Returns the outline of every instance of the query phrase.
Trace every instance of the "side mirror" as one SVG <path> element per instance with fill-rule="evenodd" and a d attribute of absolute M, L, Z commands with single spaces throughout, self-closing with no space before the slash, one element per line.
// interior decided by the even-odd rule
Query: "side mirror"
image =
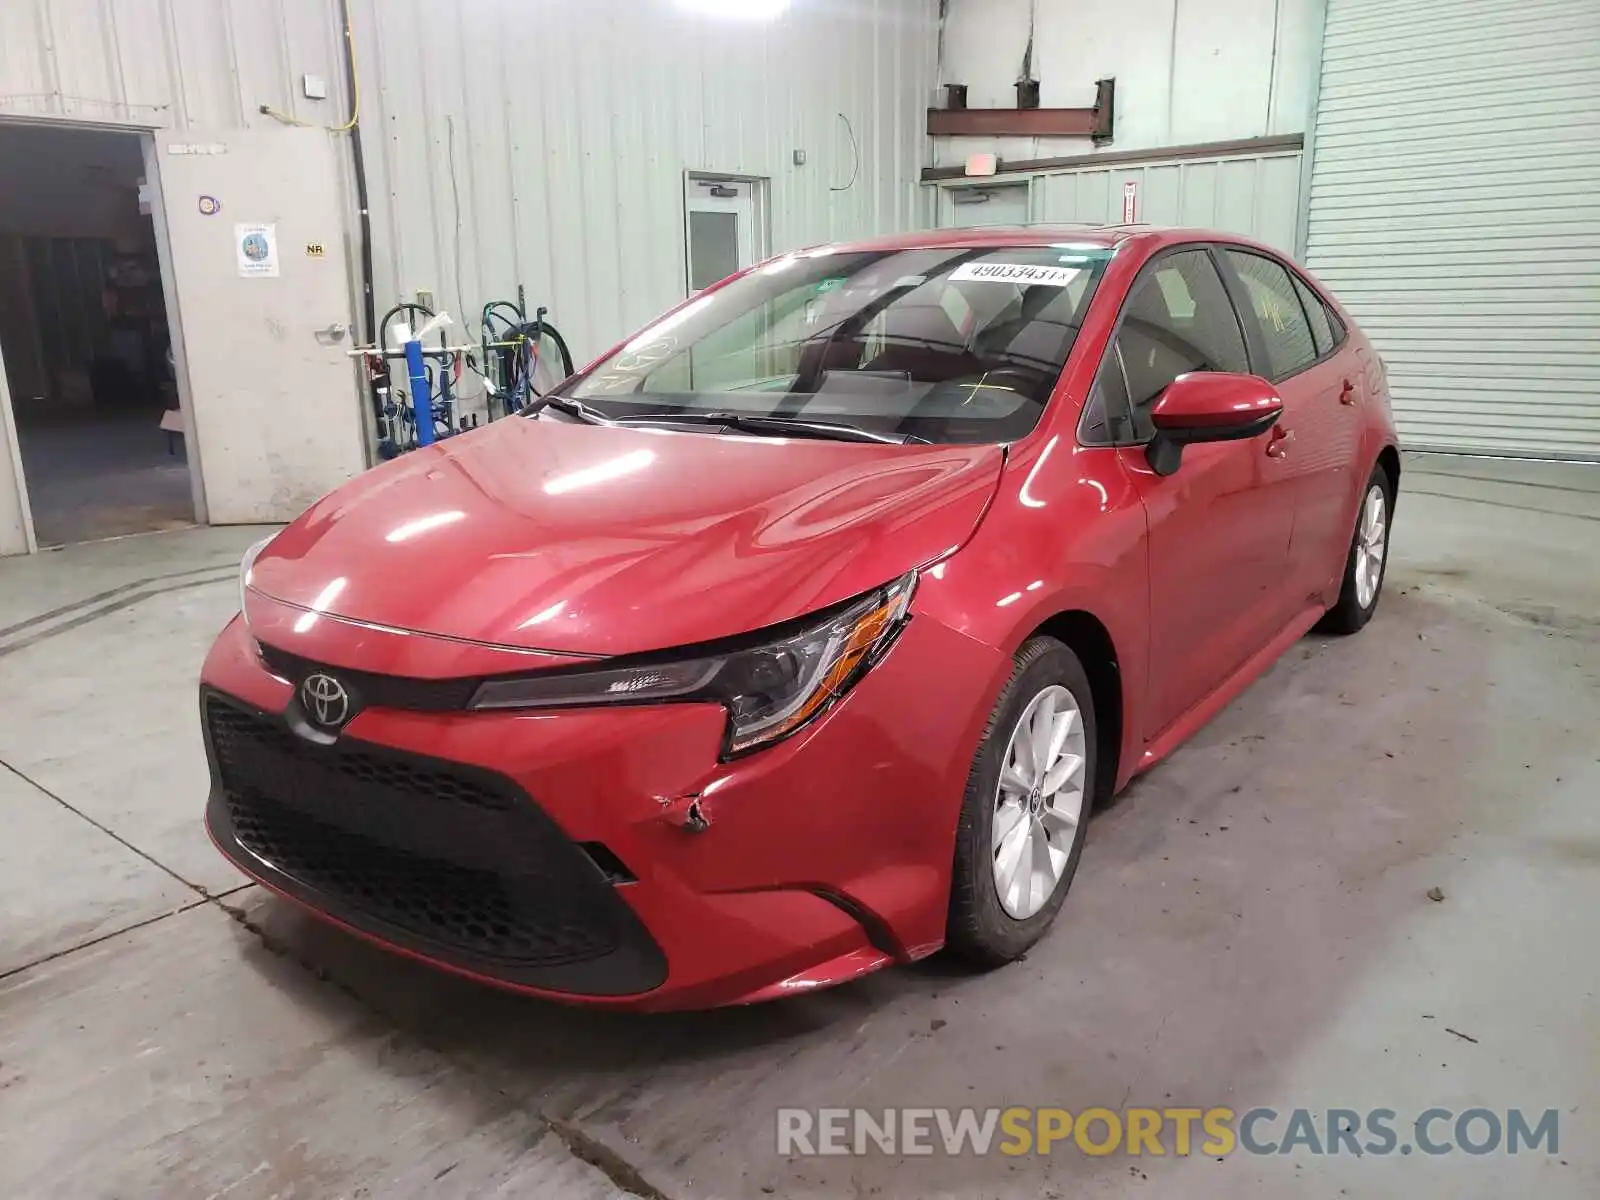
<path fill-rule="evenodd" d="M 1180 376 L 1169 385 L 1149 411 L 1156 433 L 1145 449 L 1150 466 L 1158 475 L 1171 475 L 1180 467 L 1183 446 L 1193 443 L 1251 439 L 1267 431 L 1281 416 L 1284 402 L 1269 382 L 1254 375 L 1213 372 L 1198 372 Z"/>

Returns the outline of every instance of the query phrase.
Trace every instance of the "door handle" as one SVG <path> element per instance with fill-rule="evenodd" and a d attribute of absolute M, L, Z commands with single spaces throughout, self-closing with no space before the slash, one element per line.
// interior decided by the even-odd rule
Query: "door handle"
<path fill-rule="evenodd" d="M 347 325 L 336 322 L 317 331 L 318 339 L 328 343 L 336 343 L 342 341 L 348 331 Z"/>
<path fill-rule="evenodd" d="M 1267 454 L 1272 457 L 1283 457 L 1287 452 L 1288 445 L 1293 439 L 1292 431 L 1286 429 L 1279 425 L 1274 425 L 1271 430 L 1266 450 Z"/>
<path fill-rule="evenodd" d="M 1340 403 L 1347 406 L 1352 405 L 1356 402 L 1356 389 L 1353 383 L 1348 379 L 1344 379 L 1343 386 L 1340 395 Z"/>

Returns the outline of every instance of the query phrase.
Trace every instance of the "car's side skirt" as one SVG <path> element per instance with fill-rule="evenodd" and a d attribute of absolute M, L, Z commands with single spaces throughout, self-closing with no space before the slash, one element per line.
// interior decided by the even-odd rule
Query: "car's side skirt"
<path fill-rule="evenodd" d="M 1325 609 L 1318 603 L 1302 609 L 1281 631 L 1247 659 L 1215 688 L 1146 745 L 1135 772 L 1135 777 L 1158 763 L 1197 732 L 1278 659 L 1288 647 L 1309 631 L 1324 615 Z"/>

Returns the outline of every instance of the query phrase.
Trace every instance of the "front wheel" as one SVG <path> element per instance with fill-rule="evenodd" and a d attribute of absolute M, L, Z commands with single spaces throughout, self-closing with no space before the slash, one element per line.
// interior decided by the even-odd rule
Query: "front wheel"
<path fill-rule="evenodd" d="M 1059 911 L 1077 869 L 1084 842 L 1095 773 L 1096 726 L 1092 693 L 1081 663 L 1068 647 L 1052 638 L 1036 636 L 1018 652 L 1011 676 L 997 700 L 970 773 L 957 831 L 947 941 L 951 951 L 981 966 L 997 966 L 1018 958 L 1043 935 Z"/>
<path fill-rule="evenodd" d="M 1339 598 L 1316 628 L 1322 631 L 1337 634 L 1353 634 L 1365 626 L 1376 609 L 1385 576 L 1393 500 L 1393 486 L 1382 466 L 1375 469 L 1368 483 L 1358 516 Z"/>

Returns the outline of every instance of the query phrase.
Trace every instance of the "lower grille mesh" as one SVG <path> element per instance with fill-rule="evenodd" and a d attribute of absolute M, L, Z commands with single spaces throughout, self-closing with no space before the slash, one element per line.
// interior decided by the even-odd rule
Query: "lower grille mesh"
<path fill-rule="evenodd" d="M 615 939 L 588 923 L 554 923 L 547 914 L 530 914 L 510 886 L 492 872 L 467 868 L 393 849 L 303 816 L 258 795 L 247 793 L 229 798 L 235 833 L 242 846 L 278 871 L 440 945 L 464 948 L 481 957 L 533 965 L 569 962 L 600 956 L 614 949 Z"/>
<path fill-rule="evenodd" d="M 575 963 L 608 955 L 634 926 L 631 914 L 587 856 L 538 808 L 508 782 L 446 763 L 414 759 L 344 740 L 331 747 L 310 745 L 271 719 L 230 705 L 213 696 L 204 703 L 211 750 L 235 841 L 259 861 L 357 919 L 403 932 L 430 953 L 527 967 Z"/>

